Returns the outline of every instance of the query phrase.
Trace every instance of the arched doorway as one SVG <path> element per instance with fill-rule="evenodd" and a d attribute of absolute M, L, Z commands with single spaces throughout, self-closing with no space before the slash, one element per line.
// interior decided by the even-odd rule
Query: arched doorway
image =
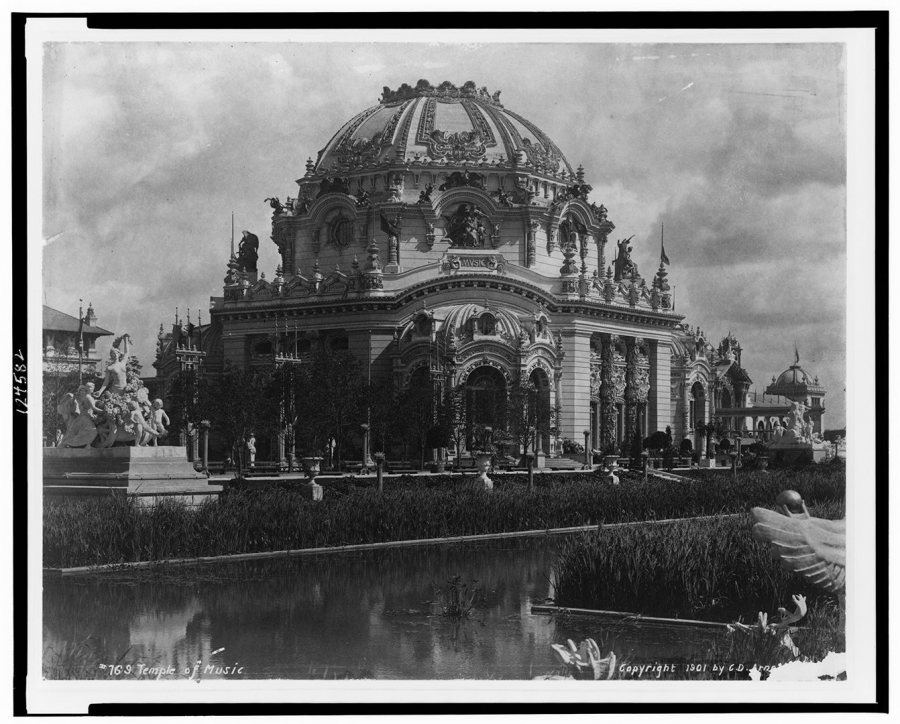
<path fill-rule="evenodd" d="M 547 455 L 551 454 L 549 432 L 552 409 L 550 391 L 550 381 L 546 371 L 540 368 L 534 368 L 529 377 L 529 381 L 535 389 L 533 398 L 530 402 L 534 407 L 537 419 L 535 446 L 535 452 L 542 452 Z"/>
<path fill-rule="evenodd" d="M 699 381 L 693 384 L 691 388 L 691 425 L 695 432 L 695 449 L 702 452 L 705 448 L 705 436 L 700 434 L 698 428 L 707 421 L 706 416 L 706 405 L 705 390 Z"/>
<path fill-rule="evenodd" d="M 501 429 L 504 425 L 505 412 L 507 393 L 506 380 L 500 371 L 488 365 L 482 365 L 471 372 L 466 380 L 466 432 L 467 448 L 471 451 L 473 442 L 473 431 L 476 426 L 490 427 L 494 429 Z"/>

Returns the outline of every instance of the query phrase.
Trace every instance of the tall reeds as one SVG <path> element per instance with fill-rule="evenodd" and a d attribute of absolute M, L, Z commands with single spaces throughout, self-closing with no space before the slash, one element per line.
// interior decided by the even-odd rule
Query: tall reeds
<path fill-rule="evenodd" d="M 143 509 L 131 499 L 115 495 L 92 498 L 49 498 L 45 501 L 43 525 L 44 563 L 48 568 L 316 547 L 670 518 L 743 511 L 754 505 L 772 506 L 778 493 L 785 488 L 797 489 L 810 505 L 826 499 L 844 499 L 844 476 L 840 470 L 826 474 L 800 473 L 745 474 L 741 477 L 676 483 L 624 478 L 620 486 L 605 485 L 593 474 L 538 476 L 534 490 L 527 489 L 527 476 L 496 476 L 494 491 L 484 491 L 468 477 L 404 478 L 389 481 L 381 494 L 371 485 L 357 485 L 355 481 L 321 479 L 326 491 L 323 502 L 308 501 L 288 484 L 265 490 L 233 490 L 194 509 L 170 502 Z M 701 557 L 709 566 L 715 563 L 710 557 Z"/>
<path fill-rule="evenodd" d="M 646 615 L 731 621 L 741 619 L 752 622 L 760 610 L 773 615 L 779 606 L 789 606 L 792 593 L 805 595 L 810 604 L 836 600 L 795 575 L 785 571 L 772 558 L 767 546 L 754 540 L 750 532 L 752 520 L 747 513 L 737 518 L 724 518 L 700 521 L 681 521 L 666 525 L 602 529 L 598 532 L 565 539 L 561 544 L 554 570 L 555 600 L 561 606 L 634 612 Z M 828 518 L 843 518 L 843 500 L 835 500 L 814 506 L 814 514 Z"/>

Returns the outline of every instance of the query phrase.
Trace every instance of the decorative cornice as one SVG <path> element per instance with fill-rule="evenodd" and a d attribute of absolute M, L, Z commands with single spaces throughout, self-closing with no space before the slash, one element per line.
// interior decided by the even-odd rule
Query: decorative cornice
<path fill-rule="evenodd" d="M 404 83 L 395 90 L 391 90 L 388 86 L 384 86 L 379 102 L 384 105 L 392 105 L 410 99 L 420 97 L 448 99 L 476 98 L 481 102 L 503 107 L 499 100 L 500 91 L 490 94 L 486 87 L 478 88 L 473 81 L 467 81 L 460 88 L 446 80 L 436 87 L 421 78 L 414 87 Z"/>

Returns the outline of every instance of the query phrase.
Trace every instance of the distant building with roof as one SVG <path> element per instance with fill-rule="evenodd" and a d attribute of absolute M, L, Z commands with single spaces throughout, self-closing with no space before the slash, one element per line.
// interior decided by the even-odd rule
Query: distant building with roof
<path fill-rule="evenodd" d="M 100 366 L 101 360 L 96 351 L 96 342 L 99 337 L 114 335 L 113 333 L 97 325 L 97 317 L 91 303 L 82 319 L 45 305 L 43 307 L 42 335 L 43 339 L 43 371 L 49 374 L 64 374 L 70 372 L 77 372 L 79 367 L 79 348 L 81 348 L 80 360 L 82 371 L 86 374 L 101 374 Z"/>

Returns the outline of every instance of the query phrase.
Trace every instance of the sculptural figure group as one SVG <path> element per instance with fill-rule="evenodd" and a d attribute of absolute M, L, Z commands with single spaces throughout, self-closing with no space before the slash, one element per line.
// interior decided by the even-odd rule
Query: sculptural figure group
<path fill-rule="evenodd" d="M 148 391 L 138 379 L 129 386 L 127 366 L 130 336 L 126 334 L 115 341 L 111 349 L 102 385 L 96 393 L 94 383 L 90 382 L 80 385 L 74 393 L 66 393 L 56 410 L 66 426 L 57 446 L 74 448 L 109 447 L 118 442 L 132 442 L 135 446 L 156 445 L 158 439 L 165 436 L 170 422 L 161 399 L 149 400 Z"/>

